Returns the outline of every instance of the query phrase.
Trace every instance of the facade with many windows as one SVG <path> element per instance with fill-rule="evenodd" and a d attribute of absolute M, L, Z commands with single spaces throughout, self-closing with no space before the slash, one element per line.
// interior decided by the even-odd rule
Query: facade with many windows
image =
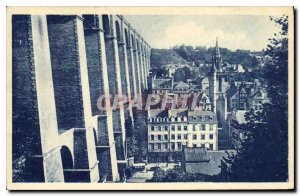
<path fill-rule="evenodd" d="M 148 158 L 149 162 L 173 162 L 180 161 L 181 157 L 181 153 L 183 146 L 192 147 L 204 147 L 210 150 L 218 150 L 218 143 L 217 122 L 216 115 L 210 111 L 196 110 L 192 111 L 175 109 L 177 110 L 148 110 Z"/>

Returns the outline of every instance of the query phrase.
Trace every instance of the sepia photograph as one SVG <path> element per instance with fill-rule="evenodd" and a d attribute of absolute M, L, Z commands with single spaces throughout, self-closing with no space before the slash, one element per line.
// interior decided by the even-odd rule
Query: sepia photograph
<path fill-rule="evenodd" d="M 294 190 L 294 7 L 7 7 L 7 161 L 7 189 L 12 190 L 273 190 Z"/>

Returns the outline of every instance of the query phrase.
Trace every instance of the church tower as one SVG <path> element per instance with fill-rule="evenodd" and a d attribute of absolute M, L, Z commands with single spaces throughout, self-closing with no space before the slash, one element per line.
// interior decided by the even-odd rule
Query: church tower
<path fill-rule="evenodd" d="M 225 77 L 225 73 L 223 72 L 222 65 L 222 58 L 220 52 L 220 50 L 218 44 L 218 38 L 216 38 L 216 44 L 212 57 L 212 63 L 211 70 L 209 74 L 209 94 L 212 105 L 212 106 L 211 110 L 215 113 L 216 113 L 219 123 L 223 124 L 225 121 L 227 117 L 227 102 L 226 97 L 223 86 Z"/>

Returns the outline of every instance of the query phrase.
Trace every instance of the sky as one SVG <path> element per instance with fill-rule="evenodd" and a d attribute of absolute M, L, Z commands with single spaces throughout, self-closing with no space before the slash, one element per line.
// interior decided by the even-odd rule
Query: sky
<path fill-rule="evenodd" d="M 216 36 L 218 38 L 220 47 L 227 48 L 232 50 L 241 49 L 245 49 L 253 51 L 258 51 L 264 49 L 269 42 L 268 39 L 274 36 L 274 33 L 279 33 L 279 27 L 272 21 L 270 21 L 269 16 L 257 15 L 236 15 L 210 16 L 206 15 L 196 16 L 156 15 L 141 15 L 137 16 L 131 15 L 124 15 L 125 19 L 132 24 L 132 25 L 150 45 L 153 48 L 169 48 L 178 45 L 183 45 L 181 44 L 196 46 L 203 46 L 210 47 L 215 45 Z"/>

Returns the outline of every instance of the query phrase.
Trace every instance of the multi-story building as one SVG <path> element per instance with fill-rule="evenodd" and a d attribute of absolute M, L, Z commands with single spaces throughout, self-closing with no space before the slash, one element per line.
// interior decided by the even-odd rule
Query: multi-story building
<path fill-rule="evenodd" d="M 192 147 L 204 147 L 210 150 L 218 150 L 218 124 L 216 116 L 213 112 L 200 110 L 198 109 L 192 111 L 175 109 L 177 110 L 148 110 L 148 158 L 149 162 L 169 162 L 180 161 L 182 148 L 183 146 Z"/>

